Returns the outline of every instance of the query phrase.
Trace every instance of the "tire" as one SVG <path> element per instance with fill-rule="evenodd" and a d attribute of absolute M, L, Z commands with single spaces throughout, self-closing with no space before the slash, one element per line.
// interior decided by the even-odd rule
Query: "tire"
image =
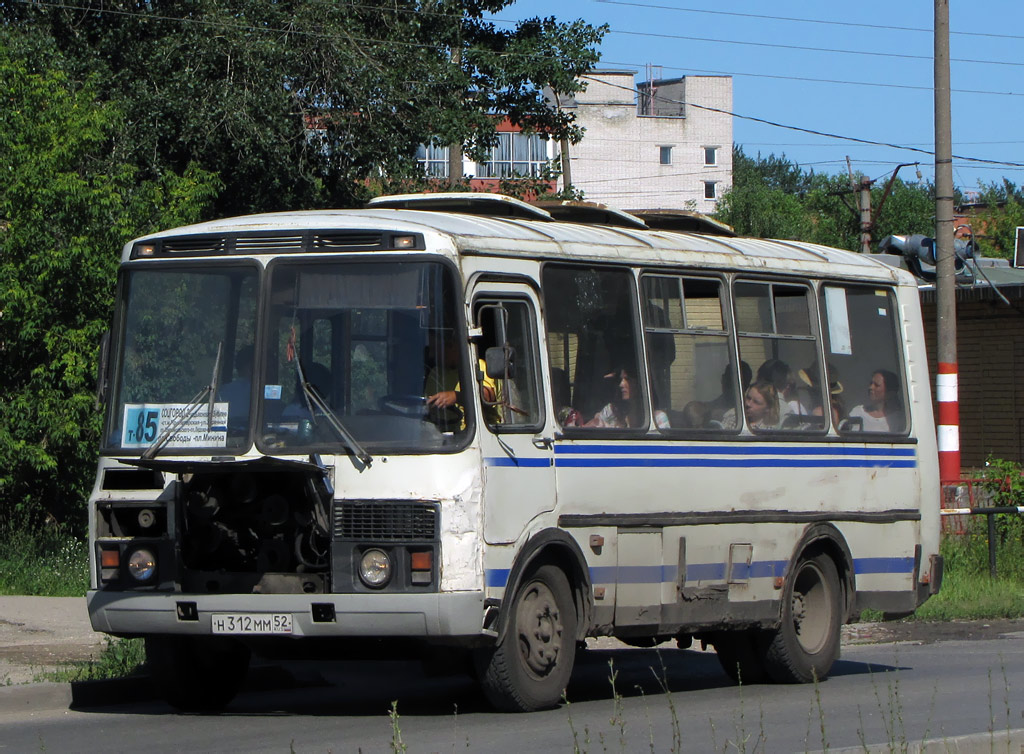
<path fill-rule="evenodd" d="M 843 596 L 838 573 L 833 560 L 824 553 L 799 561 L 784 593 L 781 625 L 768 644 L 764 657 L 765 667 L 769 676 L 778 683 L 805 683 L 826 678 L 834 662 L 839 657 Z"/>
<path fill-rule="evenodd" d="M 151 636 L 145 639 L 147 664 L 158 691 L 166 702 L 180 711 L 193 712 L 215 712 L 224 708 L 236 695 L 246 676 L 250 660 L 250 653 L 247 647 L 235 640 L 217 637 Z"/>
<path fill-rule="evenodd" d="M 486 697 L 495 708 L 502 711 L 523 712 L 545 709 L 557 706 L 571 677 L 576 646 L 577 617 L 571 588 L 563 572 L 555 566 L 545 564 L 524 577 L 509 608 L 504 631 L 493 649 L 483 650 L 477 655 L 478 675 Z"/>
<path fill-rule="evenodd" d="M 770 680 L 766 670 L 764 661 L 765 647 L 764 635 L 760 632 L 751 630 L 747 631 L 724 632 L 715 636 L 712 642 L 722 669 L 733 682 L 742 685 L 748 685 L 764 683 Z"/>

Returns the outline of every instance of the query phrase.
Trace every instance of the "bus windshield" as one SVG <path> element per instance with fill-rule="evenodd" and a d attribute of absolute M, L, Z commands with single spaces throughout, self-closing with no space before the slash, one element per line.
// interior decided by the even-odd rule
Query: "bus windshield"
<path fill-rule="evenodd" d="M 466 407 L 461 397 L 464 340 L 456 337 L 454 279 L 450 270 L 435 262 L 392 262 L 386 263 L 285 261 L 271 266 L 265 360 L 259 442 L 265 452 L 296 449 L 354 450 L 346 435 L 371 452 L 430 451 L 460 444 L 468 428 Z"/>
<path fill-rule="evenodd" d="M 124 277 L 121 351 L 108 418 L 107 447 L 143 451 L 157 444 L 173 452 L 207 447 L 239 449 L 248 443 L 250 402 L 257 303 L 258 279 L 257 267 L 236 265 L 198 270 L 166 266 L 132 270 Z"/>
<path fill-rule="evenodd" d="M 258 277 L 256 269 L 237 265 L 186 271 L 168 266 L 130 272 L 125 280 L 122 353 L 108 424 L 108 448 L 177 453 L 221 448 L 237 451 L 248 447 L 255 427 L 255 442 L 264 453 L 354 452 L 428 452 L 461 446 L 471 423 L 460 388 L 473 378 L 463 374 L 465 339 L 456 337 L 455 279 L 451 271 L 437 262 L 325 262 L 306 259 L 284 260 L 269 266 L 264 320 L 257 325 Z"/>

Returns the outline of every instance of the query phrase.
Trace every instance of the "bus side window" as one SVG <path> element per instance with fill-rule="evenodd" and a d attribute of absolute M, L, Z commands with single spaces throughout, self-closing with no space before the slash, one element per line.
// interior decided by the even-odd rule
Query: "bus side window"
<path fill-rule="evenodd" d="M 843 286 L 829 285 L 822 288 L 821 303 L 825 316 L 825 339 L 832 407 L 839 433 L 905 433 L 907 429 L 907 387 L 900 352 L 896 302 L 891 290 L 869 286 Z"/>
<path fill-rule="evenodd" d="M 635 290 L 632 272 L 628 269 L 585 266 L 560 266 L 551 264 L 544 267 L 542 285 L 555 413 L 562 428 L 621 429 L 648 429 L 650 420 L 642 361 L 639 357 Z M 570 390 L 564 389 L 567 376 Z"/>
<path fill-rule="evenodd" d="M 478 308 L 477 320 L 483 334 L 478 346 L 478 371 L 482 373 L 479 386 L 482 399 L 484 421 L 493 429 L 538 427 L 542 421 L 538 374 L 538 352 L 532 308 L 527 300 L 511 299 L 500 302 L 487 302 Z M 487 352 L 493 349 L 500 349 L 503 365 L 492 373 L 488 368 Z"/>
<path fill-rule="evenodd" d="M 752 382 L 745 395 L 744 411 L 736 411 L 737 424 L 742 412 L 746 423 L 752 431 L 808 431 L 823 432 L 826 428 L 818 342 L 813 327 L 813 302 L 808 286 L 787 283 L 752 281 L 737 281 L 734 286 L 734 302 L 740 357 L 751 368 Z"/>
<path fill-rule="evenodd" d="M 737 425 L 727 426 L 727 413 L 740 404 L 736 373 L 731 357 L 727 319 L 723 314 L 722 281 L 716 278 L 647 274 L 642 277 L 645 337 L 654 410 L 667 414 L 668 426 L 660 429 L 707 430 L 735 429 Z"/>

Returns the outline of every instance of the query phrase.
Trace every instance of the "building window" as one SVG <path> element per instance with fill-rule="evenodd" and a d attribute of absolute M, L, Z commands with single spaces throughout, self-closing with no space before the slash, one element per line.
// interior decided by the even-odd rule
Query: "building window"
<path fill-rule="evenodd" d="M 704 181 L 704 198 L 708 200 L 712 200 L 717 199 L 717 195 L 716 182 L 708 181 Z"/>
<path fill-rule="evenodd" d="M 717 147 L 703 147 L 704 155 L 704 166 L 717 166 Z"/>
<path fill-rule="evenodd" d="M 425 175 L 436 178 L 449 176 L 449 150 L 448 146 L 424 145 L 420 144 L 417 150 L 417 161 L 423 168 Z"/>
<path fill-rule="evenodd" d="M 540 176 L 547 161 L 547 149 L 546 139 L 540 134 L 526 134 L 519 132 L 502 132 L 497 134 L 498 142 L 492 151 L 490 160 L 479 164 L 477 172 L 477 178 L 506 178 L 516 176 Z"/>
<path fill-rule="evenodd" d="M 661 165 L 672 165 L 672 146 L 659 146 L 659 161 Z"/>

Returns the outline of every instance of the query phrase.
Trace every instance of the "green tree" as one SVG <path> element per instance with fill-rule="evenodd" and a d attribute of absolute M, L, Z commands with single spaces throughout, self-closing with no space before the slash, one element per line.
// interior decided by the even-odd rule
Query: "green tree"
<path fill-rule="evenodd" d="M 561 23 L 552 18 L 525 20 L 512 29 L 499 28 L 484 17 L 510 4 L 511 0 L 365 0 L 356 3 L 312 0 L 248 3 L 225 0 L 84 0 L 73 5 L 0 2 L 0 11 L 28 49 L 54 58 L 75 80 L 94 73 L 100 98 L 119 103 L 126 115 L 114 146 L 121 161 L 139 166 L 142 178 L 153 178 L 168 170 L 179 174 L 193 161 L 218 175 L 224 186 L 215 207 L 222 214 L 302 207 L 349 206 L 366 198 L 370 179 L 402 180 L 419 173 L 414 157 L 420 143 L 465 143 L 476 157 L 495 142 L 494 125 L 503 115 L 521 126 L 577 141 L 581 135 L 569 112 L 549 108 L 542 95 L 545 85 L 566 94 L 580 90 L 578 77 L 595 63 L 602 30 L 581 22 Z"/>
<path fill-rule="evenodd" d="M 771 156 L 750 158 L 738 144 L 733 151 L 733 186 L 720 200 L 716 217 L 734 228 L 738 234 L 764 238 L 805 239 L 810 231 L 809 219 L 803 208 L 800 193 L 808 187 L 809 179 L 795 164 L 782 157 Z"/>
<path fill-rule="evenodd" d="M 1001 183 L 982 184 L 978 204 L 983 207 L 971 224 L 983 255 L 1010 259 L 1014 255 L 1016 239 L 1016 228 L 1024 225 L 1024 188 L 1020 188 L 1010 181 L 1004 179 Z"/>
<path fill-rule="evenodd" d="M 60 520 L 83 503 L 95 459 L 99 422 L 92 395 L 98 342 L 109 321 L 115 272 L 122 244 L 141 229 L 196 219 L 218 187 L 212 176 L 192 165 L 181 174 L 166 173 L 158 180 L 138 181 L 136 168 L 108 160 L 112 137 L 122 125 L 123 116 L 113 105 L 97 105 L 93 81 L 75 85 L 64 73 L 39 68 L 14 52 L 0 28 L 0 163 L 4 168 L 4 180 L 0 185 L 0 490 L 0 517 L 21 509 L 31 517 L 47 513 Z"/>
<path fill-rule="evenodd" d="M 751 157 L 745 154 L 741 146 L 735 146 L 733 185 L 720 202 L 717 217 L 745 235 L 800 240 L 853 250 L 860 250 L 860 221 L 857 189 L 852 189 L 850 176 L 843 174 L 829 175 L 803 171 L 800 166 L 783 156 Z M 911 184 L 896 178 L 883 205 L 882 200 L 887 178 L 875 181 L 871 191 L 872 208 L 882 208 L 874 216 L 873 240 L 877 242 L 889 234 L 934 233 L 934 187 L 929 184 Z M 854 175 L 855 183 L 863 176 Z"/>

